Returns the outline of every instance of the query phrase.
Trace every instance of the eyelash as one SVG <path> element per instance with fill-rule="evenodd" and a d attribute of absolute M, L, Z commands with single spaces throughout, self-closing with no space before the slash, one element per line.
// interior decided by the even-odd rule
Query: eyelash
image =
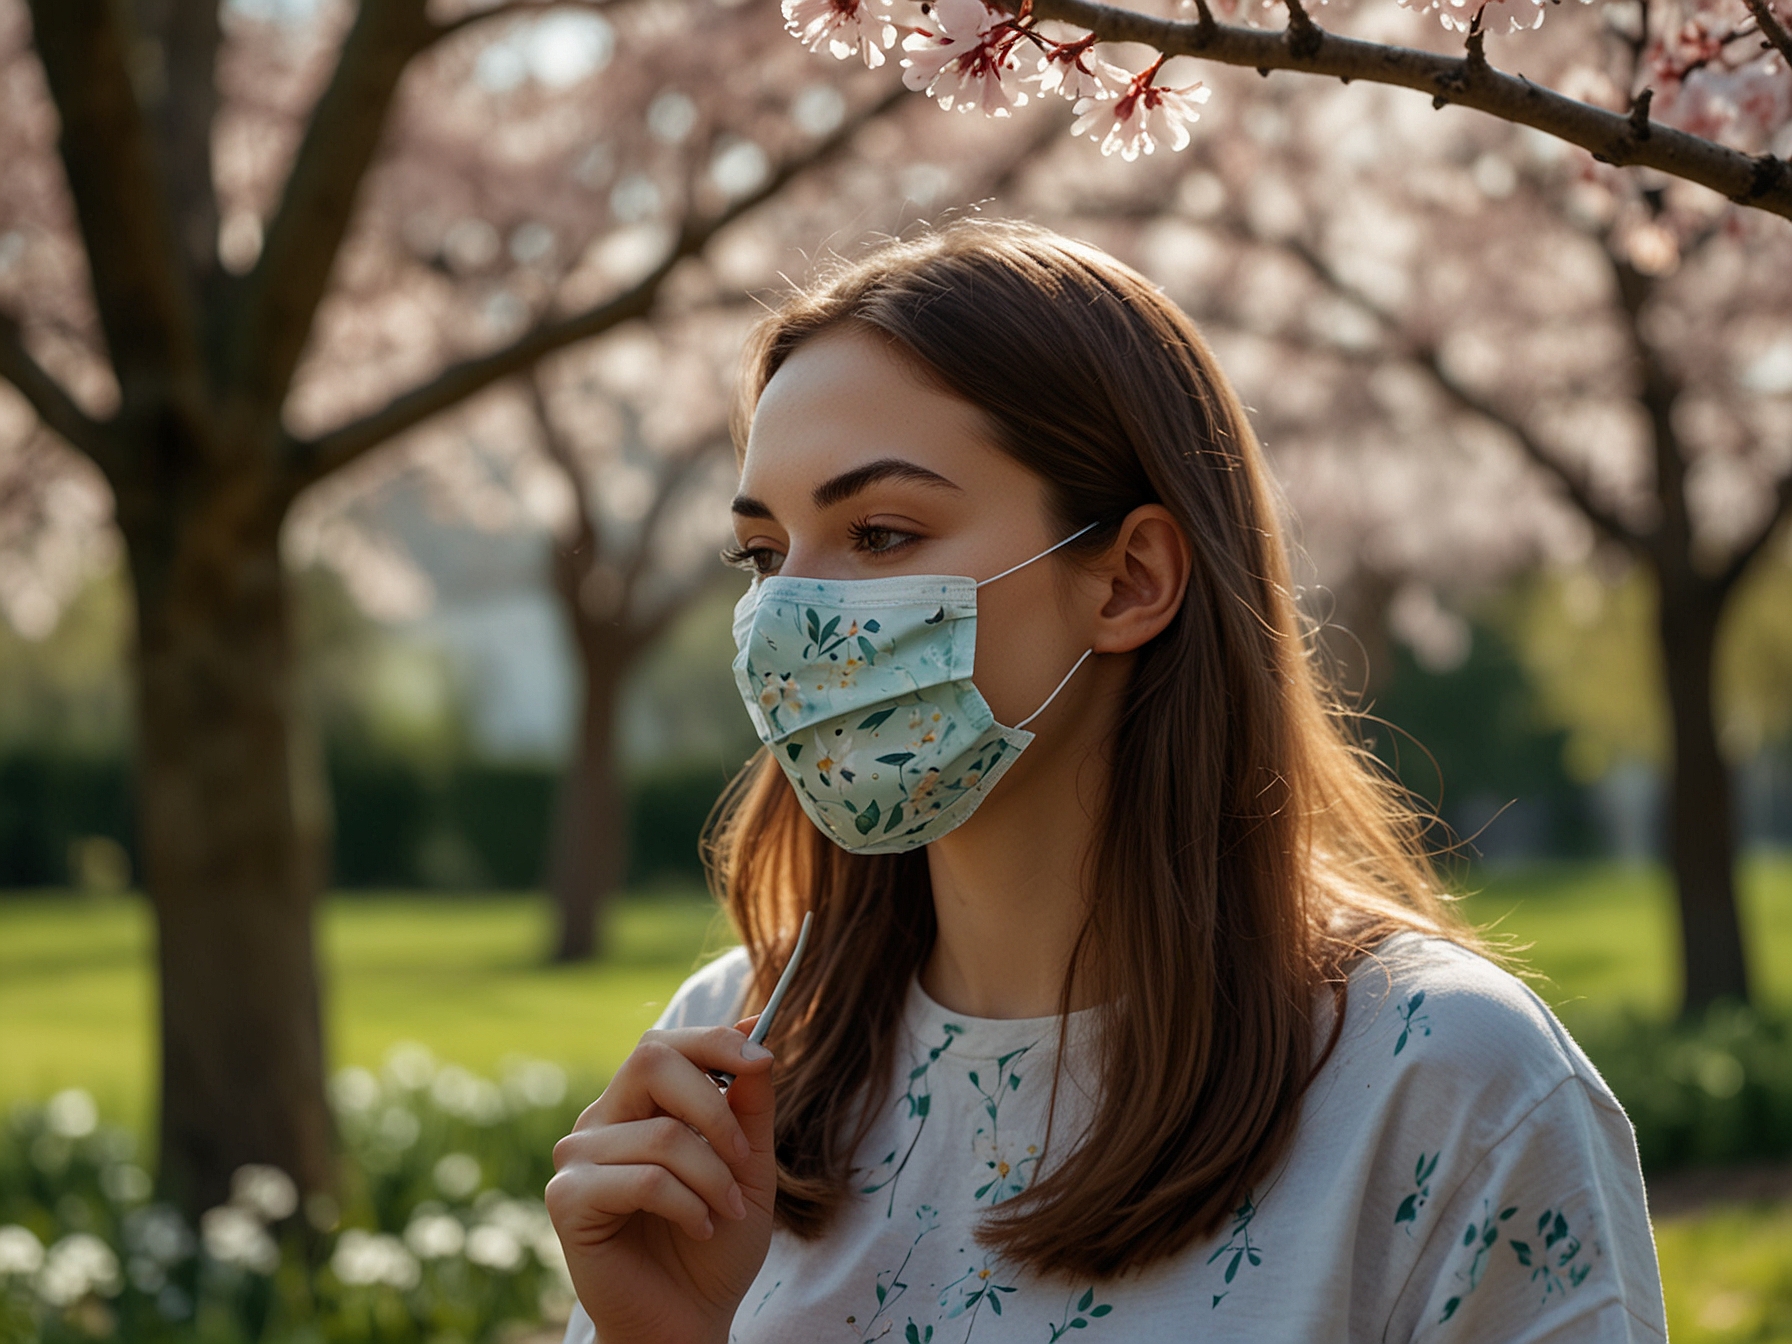
<path fill-rule="evenodd" d="M 856 545 L 870 554 L 881 556 L 899 551 L 921 539 L 916 535 L 888 527 L 876 526 L 861 520 L 848 525 L 848 534 Z M 742 547 L 736 545 L 723 548 L 721 558 L 725 564 L 758 576 L 767 576 L 774 572 L 773 563 L 779 553 L 768 547 Z M 866 546 L 866 540 L 875 534 L 899 537 L 903 539 L 881 547 Z"/>

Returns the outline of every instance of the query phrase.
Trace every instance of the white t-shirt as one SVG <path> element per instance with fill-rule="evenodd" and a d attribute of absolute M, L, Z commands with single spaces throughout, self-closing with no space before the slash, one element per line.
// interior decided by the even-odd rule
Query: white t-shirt
<path fill-rule="evenodd" d="M 1152 1267 L 1105 1282 L 1054 1282 L 1002 1264 L 971 1236 L 982 1211 L 1024 1188 L 1035 1173 L 1057 1040 L 1056 1018 L 984 1019 L 948 1011 L 910 981 L 891 1101 L 854 1160 L 852 1195 L 823 1239 L 806 1243 L 780 1229 L 732 1324 L 731 1344 L 816 1344 L 886 1338 L 897 1344 L 1189 1341 L 1439 1341 L 1514 1344 L 1666 1340 L 1660 1281 L 1632 1128 L 1604 1082 L 1541 1000 L 1508 972 L 1444 940 L 1403 933 L 1353 971 L 1342 1038 L 1306 1096 L 1291 1148 L 1215 1235 Z M 656 1026 L 730 1024 L 741 1015 L 750 966 L 738 947 L 688 978 Z M 1089 1113 L 1092 1010 L 1073 1014 L 1052 1149 L 1079 1135 Z M 566 1344 L 591 1344 L 591 1320 L 575 1310 Z"/>

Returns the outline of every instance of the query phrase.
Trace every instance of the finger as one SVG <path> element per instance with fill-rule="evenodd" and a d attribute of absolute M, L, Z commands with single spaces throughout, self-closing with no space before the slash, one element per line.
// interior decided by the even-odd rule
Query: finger
<path fill-rule="evenodd" d="M 558 1172 L 548 1185 L 546 1195 L 551 1217 L 569 1240 L 606 1241 L 623 1221 L 637 1213 L 650 1213 L 680 1227 L 695 1240 L 708 1240 L 715 1229 L 706 1202 L 663 1167 L 655 1164 L 603 1165 L 575 1163 Z"/>
<path fill-rule="evenodd" d="M 568 1136 L 556 1150 L 557 1160 L 607 1166 L 661 1165 L 685 1186 L 698 1194 L 715 1214 L 732 1221 L 746 1215 L 744 1195 L 732 1171 L 711 1146 L 681 1120 L 669 1115 L 599 1127 Z"/>
<path fill-rule="evenodd" d="M 735 1168 L 736 1177 L 750 1201 L 767 1210 L 772 1208 L 776 1194 L 775 1130 L 774 1095 L 770 1067 L 738 1076 L 726 1094 L 728 1103 L 752 1150 L 751 1159 Z M 743 1029 L 750 1030 L 758 1015 L 736 1024 Z"/>
<path fill-rule="evenodd" d="M 580 1119 L 579 1127 L 627 1122 L 663 1114 L 675 1115 L 697 1129 L 725 1160 L 741 1161 L 751 1149 L 727 1101 L 703 1069 L 724 1069 L 738 1076 L 769 1071 L 770 1057 L 754 1060 L 744 1057 L 745 1035 L 732 1027 L 706 1027 L 647 1032 L 605 1091 Z"/>

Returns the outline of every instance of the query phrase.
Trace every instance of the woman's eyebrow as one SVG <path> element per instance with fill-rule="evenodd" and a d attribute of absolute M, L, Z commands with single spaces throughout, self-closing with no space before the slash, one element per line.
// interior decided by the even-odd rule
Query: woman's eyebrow
<path fill-rule="evenodd" d="M 888 479 L 901 479 L 960 492 L 962 488 L 942 475 L 911 461 L 892 457 L 878 459 L 834 477 L 818 485 L 812 492 L 812 501 L 817 509 L 827 509 L 855 495 L 877 482 Z"/>

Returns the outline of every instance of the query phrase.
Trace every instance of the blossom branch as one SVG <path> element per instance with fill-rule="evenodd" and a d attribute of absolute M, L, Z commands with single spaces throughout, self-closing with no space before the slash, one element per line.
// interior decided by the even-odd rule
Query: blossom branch
<path fill-rule="evenodd" d="M 757 188 L 706 219 L 686 220 L 675 241 L 650 271 L 623 292 L 602 303 L 567 317 L 540 322 L 514 341 L 491 352 L 453 364 L 428 381 L 400 395 L 380 409 L 311 440 L 288 439 L 285 447 L 289 486 L 293 493 L 392 437 L 453 406 L 500 379 L 529 368 L 545 355 L 650 313 L 667 278 L 680 262 L 701 252 L 721 229 L 784 189 L 792 179 L 837 155 L 864 126 L 905 101 L 907 93 L 900 85 L 805 152 L 786 161 Z"/>
<path fill-rule="evenodd" d="M 1588 484 L 1540 442 L 1522 422 L 1461 381 L 1449 369 L 1435 343 L 1408 337 L 1400 318 L 1343 277 L 1326 259 L 1301 239 L 1283 240 L 1278 244 L 1301 262 L 1322 284 L 1370 316 L 1399 343 L 1432 380 L 1456 405 L 1501 428 L 1516 442 L 1527 458 L 1554 478 L 1589 521 L 1616 542 L 1633 551 L 1645 545 L 1645 538 L 1593 495 Z"/>
<path fill-rule="evenodd" d="M 1792 31 L 1773 13 L 1768 0 L 1743 0 L 1754 17 L 1762 35 L 1780 52 L 1788 67 L 1792 70 Z"/>
<path fill-rule="evenodd" d="M 1483 111 L 1509 122 L 1526 125 L 1588 150 L 1598 160 L 1618 166 L 1648 166 L 1714 190 L 1735 202 L 1792 219 L 1792 165 L 1770 154 L 1754 156 L 1657 123 L 1647 123 L 1641 132 L 1628 116 L 1582 102 L 1495 68 L 1483 59 L 1450 56 L 1342 36 L 1319 28 L 1279 33 L 1198 19 L 1190 21 L 1163 19 L 1093 0 L 1032 0 L 1034 18 L 1062 21 L 1094 33 L 1103 42 L 1140 42 L 1168 55 L 1185 55 L 1268 72 L 1276 69 L 1411 88 L 1431 95 L 1436 106 L 1453 103 Z M 1019 0 L 998 0 L 1009 9 Z"/>
<path fill-rule="evenodd" d="M 110 441 L 104 426 L 87 416 L 62 387 L 30 354 L 23 341 L 19 324 L 8 314 L 0 311 L 0 377 L 12 385 L 27 402 L 45 425 L 107 471 L 113 465 Z"/>
<path fill-rule="evenodd" d="M 432 41 L 437 41 L 454 35 L 476 24 L 526 15 L 538 15 L 565 9 L 608 15 L 626 7 L 632 0 L 509 0 L 509 2 L 471 10 L 435 25 Z"/>

